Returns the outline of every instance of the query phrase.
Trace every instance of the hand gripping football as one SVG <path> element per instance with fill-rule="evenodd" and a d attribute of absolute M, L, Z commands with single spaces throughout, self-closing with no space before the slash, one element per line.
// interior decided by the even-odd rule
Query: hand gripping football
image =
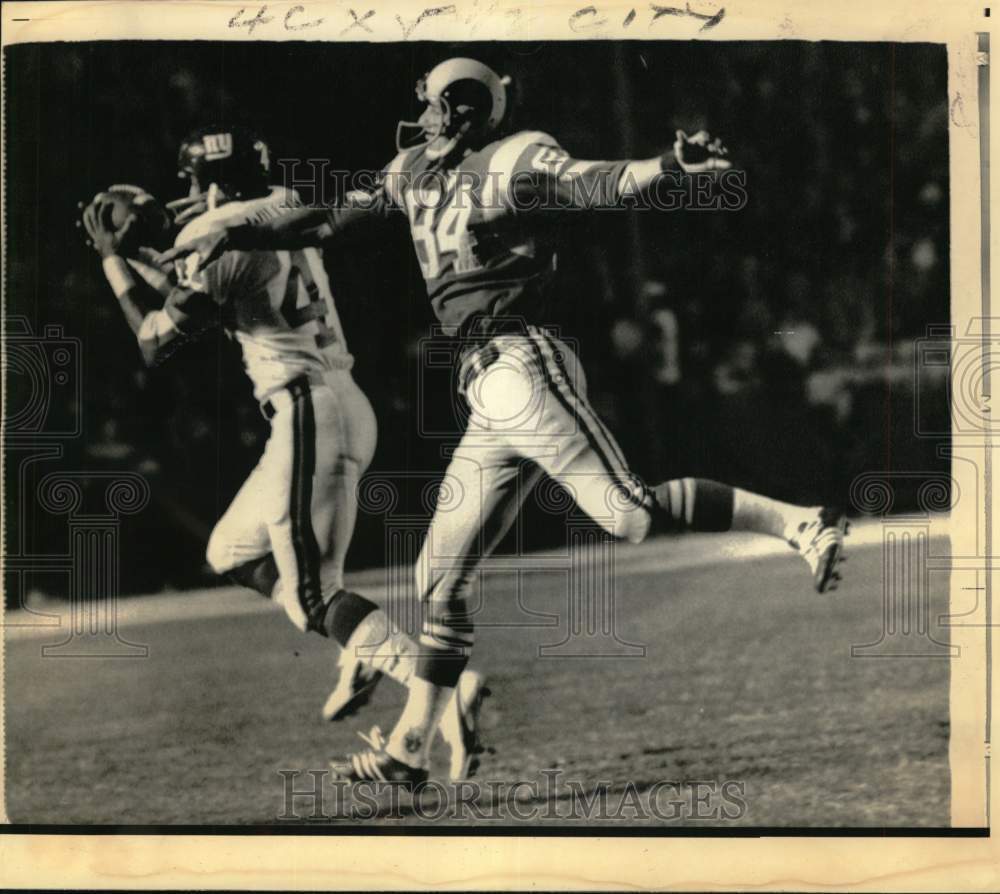
<path fill-rule="evenodd" d="M 110 214 L 105 218 L 115 230 L 120 229 L 133 214 L 136 218 L 129 232 L 129 241 L 132 247 L 147 246 L 161 251 L 170 245 L 173 226 L 171 218 L 163 206 L 149 193 L 140 187 L 129 184 L 115 184 L 96 194 L 90 203 L 90 207 L 100 205 L 110 208 Z M 77 206 L 83 210 L 83 202 Z M 82 226 L 79 220 L 76 226 Z"/>

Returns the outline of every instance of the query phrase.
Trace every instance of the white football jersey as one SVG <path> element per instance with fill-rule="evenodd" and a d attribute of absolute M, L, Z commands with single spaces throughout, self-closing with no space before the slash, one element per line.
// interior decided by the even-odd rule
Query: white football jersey
<path fill-rule="evenodd" d="M 190 255 L 178 264 L 178 286 L 211 297 L 215 311 L 221 314 L 221 323 L 241 345 L 244 363 L 259 401 L 301 375 L 320 379 L 330 370 L 350 370 L 354 361 L 347 348 L 319 248 L 308 248 L 292 251 L 229 251 L 199 271 L 197 254 Z M 293 191 L 274 186 L 269 196 L 245 201 L 230 201 L 189 221 L 178 235 L 175 244 L 180 245 L 219 228 L 266 221 L 301 203 Z M 181 330 L 188 311 L 182 296 L 170 314 Z M 195 302 L 190 308 L 204 314 Z"/>

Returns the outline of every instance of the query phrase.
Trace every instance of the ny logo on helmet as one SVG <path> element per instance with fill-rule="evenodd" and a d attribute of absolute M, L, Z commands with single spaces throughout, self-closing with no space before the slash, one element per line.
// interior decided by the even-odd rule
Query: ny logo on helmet
<path fill-rule="evenodd" d="M 233 138 L 231 133 L 208 134 L 203 137 L 206 160 L 210 161 L 223 159 L 232 156 L 233 150 Z"/>

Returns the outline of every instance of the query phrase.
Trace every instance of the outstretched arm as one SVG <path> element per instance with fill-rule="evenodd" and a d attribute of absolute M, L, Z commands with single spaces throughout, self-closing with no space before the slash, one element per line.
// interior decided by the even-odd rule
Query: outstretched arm
<path fill-rule="evenodd" d="M 124 255 L 130 242 L 130 234 L 137 218 L 131 215 L 117 231 L 111 220 L 112 204 L 98 201 L 84 211 L 83 222 L 94 247 L 102 259 L 102 268 L 130 328 L 135 335 L 144 360 L 148 366 L 154 365 L 177 346 L 176 340 L 187 333 L 179 327 L 197 314 L 208 320 L 218 315 L 211 313 L 216 310 L 210 298 L 179 287 L 172 288 L 166 298 L 144 279 L 137 280 Z"/>
<path fill-rule="evenodd" d="M 227 251 L 294 250 L 309 247 L 317 247 L 374 216 L 384 216 L 387 210 L 383 197 L 377 192 L 371 195 L 363 193 L 349 193 L 344 204 L 328 208 L 294 207 L 275 217 L 253 224 L 245 224 L 213 231 L 164 253 L 159 260 L 163 264 L 197 253 L 199 269 L 206 266 Z"/>
<path fill-rule="evenodd" d="M 536 208 L 568 208 L 591 209 L 617 207 L 626 198 L 639 195 L 654 187 L 660 178 L 669 171 L 689 174 L 728 169 L 732 165 L 725 156 L 729 153 L 718 138 L 713 140 L 704 130 L 690 136 L 678 130 L 673 148 L 660 156 L 646 160 L 589 161 L 572 158 L 546 134 L 535 134 L 536 140 L 527 146 L 516 165 L 507 197 L 520 211 Z"/>

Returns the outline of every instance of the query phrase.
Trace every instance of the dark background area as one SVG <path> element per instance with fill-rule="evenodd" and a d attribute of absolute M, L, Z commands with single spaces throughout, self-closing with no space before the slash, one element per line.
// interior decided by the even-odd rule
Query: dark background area
<path fill-rule="evenodd" d="M 37 336 L 53 323 L 79 344 L 82 436 L 60 440 L 62 457 L 27 468 L 7 453 L 7 549 L 15 536 L 29 554 L 66 552 L 66 522 L 36 504 L 37 481 L 49 470 L 137 470 L 151 482 L 152 503 L 123 528 L 121 588 L 139 593 L 208 582 L 202 555 L 208 532 L 258 457 L 268 433 L 231 342 L 211 336 L 147 372 L 92 252 L 74 225 L 78 203 L 111 183 L 138 182 L 165 202 L 183 193 L 174 165 L 179 141 L 193 127 L 220 120 L 253 124 L 269 141 L 273 159 L 330 159 L 331 169 L 378 169 L 392 157 L 396 121 L 418 113 L 413 85 L 435 62 L 454 54 L 476 56 L 513 78 L 513 126 L 548 131 L 578 158 L 651 157 L 673 143 L 674 128 L 707 128 L 723 136 L 747 178 L 748 205 L 740 211 L 576 215 L 567 227 L 554 294 L 553 323 L 578 344 L 593 399 L 638 472 L 652 481 L 689 474 L 706 475 L 798 502 L 847 501 L 850 482 L 863 470 L 930 471 L 948 467 L 938 452 L 948 441 L 914 436 L 915 406 L 936 431 L 948 431 L 946 380 L 914 372 L 915 340 L 949 320 L 946 53 L 940 45 L 777 43 L 316 44 L 121 42 L 7 48 L 6 314 L 25 318 Z M 381 431 L 373 472 L 438 474 L 457 435 L 449 370 L 419 377 L 420 347 L 433 322 L 405 228 L 401 221 L 327 252 L 327 262 L 359 382 L 374 404 Z M 349 559 L 353 568 L 384 562 L 383 518 L 362 513 Z M 538 512 L 527 520 L 529 548 L 559 541 L 560 526 Z M 24 405 L 31 383 L 10 363 L 5 413 Z M 4 588 L 13 603 L 34 589 L 61 596 L 60 586 L 24 576 Z M 426 512 L 416 495 L 398 511 Z M 74 407 L 52 405 L 52 420 Z"/>

